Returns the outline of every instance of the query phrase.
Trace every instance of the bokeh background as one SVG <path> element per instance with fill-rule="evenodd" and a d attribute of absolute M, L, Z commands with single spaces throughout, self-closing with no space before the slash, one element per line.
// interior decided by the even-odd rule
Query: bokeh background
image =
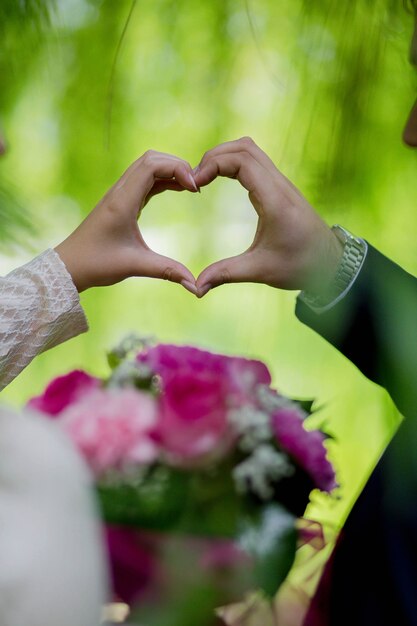
<path fill-rule="evenodd" d="M 68 235 L 135 158 L 150 148 L 176 154 L 196 165 L 206 150 L 221 142 L 249 134 L 272 158 L 280 169 L 295 183 L 330 224 L 337 223 L 366 238 L 412 273 L 417 273 L 416 226 L 417 156 L 401 144 L 402 127 L 416 93 L 416 77 L 407 60 L 414 18 L 400 0 L 136 0 L 59 0 L 55 2 L 0 0 L 0 123 L 9 148 L 0 161 L 0 271 L 2 275 Z M 295 292 L 282 292 L 260 285 L 233 285 L 217 289 L 200 301 L 174 284 L 133 278 L 119 285 L 82 294 L 81 299 L 91 326 L 89 332 L 37 358 L 2 394 L 2 401 L 21 406 L 54 376 L 79 366 L 101 375 L 106 371 L 106 351 L 128 332 L 155 336 L 162 341 L 195 344 L 209 349 L 263 359 L 270 367 L 277 389 L 300 398 L 315 398 L 318 411 L 312 422 L 325 425 L 334 438 L 328 446 L 342 485 L 337 498 L 315 498 L 307 514 L 334 527 L 339 526 L 400 419 L 387 395 L 371 383 L 331 347 L 294 317 Z M 257 219 L 245 192 L 235 181 L 218 180 L 200 196 L 170 193 L 151 201 L 141 219 L 141 228 L 150 246 L 185 263 L 196 276 L 208 262 L 243 251 L 251 242 Z"/>

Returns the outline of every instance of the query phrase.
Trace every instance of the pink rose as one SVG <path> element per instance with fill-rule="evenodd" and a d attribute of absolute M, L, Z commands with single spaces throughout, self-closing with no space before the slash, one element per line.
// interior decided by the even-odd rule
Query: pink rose
<path fill-rule="evenodd" d="M 235 433 L 228 419 L 229 410 L 249 403 L 256 404 L 255 390 L 258 384 L 269 384 L 271 379 L 268 369 L 261 362 L 214 354 L 191 347 L 181 347 L 161 344 L 137 355 L 138 360 L 147 365 L 161 377 L 160 417 L 156 434 L 163 448 L 180 464 L 217 458 L 229 450 L 235 439 Z"/>
<path fill-rule="evenodd" d="M 181 372 L 165 380 L 163 393 L 160 399 L 160 418 L 157 430 L 157 436 L 163 448 L 180 462 L 195 459 L 203 459 L 213 456 L 219 456 L 229 448 L 234 439 L 233 433 L 227 418 L 228 405 L 227 400 L 228 389 L 221 377 L 208 373 Z"/>
<path fill-rule="evenodd" d="M 68 406 L 61 414 L 59 420 L 62 426 L 76 445 L 96 475 L 110 469 L 121 469 L 128 465 L 139 465 L 151 463 L 157 459 L 158 449 L 152 436 L 157 420 L 157 406 L 154 398 L 150 394 L 132 389 L 98 389 L 82 397 L 78 402 Z"/>
<path fill-rule="evenodd" d="M 323 491 L 331 492 L 336 486 L 335 474 L 332 466 L 326 457 L 327 452 L 323 442 L 325 438 L 323 434 L 317 430 L 307 431 L 304 427 L 303 416 L 299 410 L 295 407 L 286 407 L 278 410 L 271 416 L 272 427 L 279 446 L 303 468 L 312 479 L 316 487 Z"/>
<path fill-rule="evenodd" d="M 160 344 L 138 354 L 137 359 L 141 362 L 147 364 L 151 370 L 160 375 L 163 381 L 167 378 L 183 371 L 192 372 L 196 374 L 209 373 L 218 377 L 225 377 L 227 385 L 229 398 L 232 406 L 240 406 L 246 403 L 255 401 L 255 389 L 259 384 L 270 385 L 271 381 L 271 375 L 265 364 L 259 361 L 213 353 L 193 347 L 164 344 Z"/>
<path fill-rule="evenodd" d="M 93 377 L 81 370 L 75 370 L 67 374 L 56 378 L 50 382 L 42 394 L 29 400 L 27 406 L 31 408 L 52 416 L 56 416 L 69 405 L 77 401 L 86 394 L 100 387 L 101 383 L 100 379 Z"/>

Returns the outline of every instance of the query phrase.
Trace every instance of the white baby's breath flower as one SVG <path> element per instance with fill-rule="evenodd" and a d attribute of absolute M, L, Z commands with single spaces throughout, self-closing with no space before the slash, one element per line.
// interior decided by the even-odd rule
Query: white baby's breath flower
<path fill-rule="evenodd" d="M 100 475 L 100 485 L 106 487 L 118 487 L 126 485 L 137 488 L 141 486 L 145 480 L 148 469 L 147 467 L 138 467 L 137 465 L 129 464 L 125 464 L 120 468 L 110 468 Z"/>
<path fill-rule="evenodd" d="M 252 407 L 247 406 L 229 412 L 228 418 L 233 427 L 240 437 L 239 446 L 242 450 L 247 452 L 255 449 L 258 445 L 271 439 L 272 433 L 270 422 L 270 416 L 264 412 Z"/>
<path fill-rule="evenodd" d="M 125 359 L 130 353 L 138 351 L 155 344 L 156 340 L 154 336 L 139 336 L 134 333 L 130 333 L 124 337 L 116 347 L 112 349 L 111 353 L 120 359 Z"/>
<path fill-rule="evenodd" d="M 234 468 L 233 472 L 233 476 L 237 490 L 241 493 L 246 493 L 251 492 L 264 500 L 272 498 L 274 492 L 273 485 L 281 479 L 292 475 L 295 470 L 287 455 L 276 450 L 273 446 L 266 444 L 262 444 L 256 448 L 250 456 Z"/>
<path fill-rule="evenodd" d="M 149 367 L 136 361 L 124 361 L 114 369 L 108 382 L 108 388 L 117 388 L 129 385 L 133 386 L 138 382 L 152 378 L 153 373 Z"/>
<path fill-rule="evenodd" d="M 261 532 L 256 528 L 249 526 L 240 537 L 239 545 L 247 552 L 261 556 L 265 556 L 271 553 L 271 551 L 275 550 L 279 539 L 284 539 L 287 534 L 294 528 L 294 516 L 282 507 L 274 506 L 274 509 L 268 507 L 264 510 L 262 527 Z"/>
<path fill-rule="evenodd" d="M 299 403 L 297 403 L 286 397 L 280 395 L 266 385 L 258 385 L 256 389 L 258 400 L 262 408 L 270 414 L 274 413 L 281 409 L 289 408 L 297 408 L 298 415 L 304 419 L 309 415 L 302 408 Z"/>

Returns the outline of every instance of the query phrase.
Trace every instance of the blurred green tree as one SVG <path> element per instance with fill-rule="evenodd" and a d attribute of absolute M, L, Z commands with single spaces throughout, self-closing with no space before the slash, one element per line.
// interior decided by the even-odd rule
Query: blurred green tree
<path fill-rule="evenodd" d="M 0 163 L 0 232 L 2 248 L 14 238 L 20 253 L 12 259 L 1 257 L 3 271 L 64 238 L 135 158 L 149 148 L 173 152 L 197 164 L 204 151 L 219 142 L 251 134 L 331 224 L 339 221 L 374 244 L 416 274 L 415 241 L 417 183 L 415 156 L 401 145 L 402 124 L 415 93 L 415 78 L 406 60 L 414 19 L 397 0 L 350 0 L 310 2 L 306 0 L 151 0 L 86 0 L 24 1 L 2 0 L 0 7 L 0 118 L 9 148 Z M 279 293 L 259 285 L 234 285 L 217 290 L 200 302 L 171 284 L 133 279 L 115 287 L 86 293 L 82 298 L 91 326 L 90 333 L 39 357 L 3 394 L 4 399 L 21 405 L 54 375 L 79 365 L 101 373 L 105 365 L 104 352 L 128 330 L 156 335 L 162 340 L 203 345 L 213 349 L 250 355 L 269 362 L 278 388 L 297 397 L 315 397 L 322 408 L 320 415 L 337 438 L 330 448 L 342 485 L 340 501 L 317 499 L 309 514 L 323 520 L 341 524 L 354 498 L 400 419 L 385 394 L 363 379 L 349 363 L 293 318 L 294 293 Z M 250 242 L 257 221 L 245 194 L 234 181 L 217 181 L 199 197 L 170 193 L 150 203 L 142 217 L 142 229 L 151 246 L 186 263 L 197 274 L 210 260 L 242 251 Z"/>

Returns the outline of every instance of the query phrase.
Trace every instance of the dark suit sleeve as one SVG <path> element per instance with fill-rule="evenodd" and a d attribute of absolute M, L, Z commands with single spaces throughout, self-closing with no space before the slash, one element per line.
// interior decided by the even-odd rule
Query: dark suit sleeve
<path fill-rule="evenodd" d="M 316 331 L 336 347 L 370 379 L 386 388 L 400 411 L 406 418 L 377 465 L 346 522 L 332 559 L 327 568 L 328 576 L 322 578 L 304 626 L 328 625 L 333 626 L 417 626 L 417 418 L 417 280 L 369 245 L 366 260 L 356 281 L 344 299 L 327 312 L 318 315 L 298 299 L 296 313 L 299 319 Z"/>
<path fill-rule="evenodd" d="M 299 319 L 316 331 L 336 347 L 370 379 L 386 388 L 402 414 L 406 416 L 416 413 L 417 401 L 417 279 L 406 272 L 369 245 L 367 256 L 358 278 L 345 298 L 327 312 L 320 314 L 314 312 L 300 300 L 297 301 L 296 314 Z"/>

